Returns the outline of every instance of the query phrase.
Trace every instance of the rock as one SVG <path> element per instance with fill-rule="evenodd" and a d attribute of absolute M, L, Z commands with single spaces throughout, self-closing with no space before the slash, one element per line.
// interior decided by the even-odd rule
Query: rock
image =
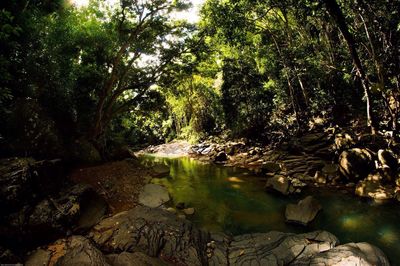
<path fill-rule="evenodd" d="M 193 215 L 195 213 L 195 209 L 193 208 L 187 208 L 182 211 L 186 214 L 184 215 Z"/>
<path fill-rule="evenodd" d="M 367 197 L 372 198 L 376 200 L 385 200 L 393 198 L 395 194 L 394 192 L 394 188 L 390 186 L 384 186 L 377 180 L 363 180 L 365 181 L 360 181 L 357 185 L 355 189 L 355 194 L 361 197 Z"/>
<path fill-rule="evenodd" d="M 111 254 L 106 256 L 109 263 L 113 266 L 164 266 L 168 265 L 159 259 L 150 257 L 144 254 L 139 252 L 131 253 L 125 252 L 123 252 L 119 254 Z"/>
<path fill-rule="evenodd" d="M 160 185 L 154 184 L 148 184 L 143 187 L 143 191 L 140 193 L 139 198 L 139 203 L 145 206 L 154 208 L 158 207 L 167 202 L 170 200 L 170 197 L 167 189 L 164 187 Z"/>
<path fill-rule="evenodd" d="M 184 214 L 178 214 L 177 216 L 178 218 L 183 220 L 186 219 L 186 215 Z"/>
<path fill-rule="evenodd" d="M 228 259 L 229 265 L 297 265 L 296 262 L 303 259 L 306 259 L 321 252 L 327 251 L 334 247 L 338 242 L 337 238 L 333 235 L 324 231 L 318 231 L 299 235 L 273 231 L 268 233 L 258 234 L 243 235 L 235 237 L 228 250 Z"/>
<path fill-rule="evenodd" d="M 333 178 L 337 175 L 339 168 L 340 167 L 336 164 L 325 164 L 323 168 L 322 169 L 322 173 L 326 176 L 332 178 Z"/>
<path fill-rule="evenodd" d="M 12 265 L 18 264 L 23 261 L 18 257 L 10 250 L 1 246 L 0 247 L 0 263 L 3 265 L 10 264 L 14 264 Z"/>
<path fill-rule="evenodd" d="M 210 241 L 208 233 L 195 228 L 190 221 L 178 218 L 173 214 L 159 208 L 150 208 L 142 206 L 138 206 L 132 210 L 120 213 L 104 220 L 94 227 L 90 236 L 95 242 L 104 252 L 113 253 L 117 253 L 122 251 L 131 252 L 141 252 L 153 257 L 159 257 L 162 253 L 162 257 L 168 261 L 172 261 L 177 265 L 207 265 L 206 244 Z"/>
<path fill-rule="evenodd" d="M 281 168 L 279 164 L 274 162 L 268 161 L 262 163 L 262 171 L 265 173 L 275 173 L 281 171 Z"/>
<path fill-rule="evenodd" d="M 314 180 L 315 181 L 319 184 L 325 184 L 327 183 L 327 179 L 325 175 L 319 171 L 318 171 L 315 173 Z"/>
<path fill-rule="evenodd" d="M 52 160 L 36 161 L 30 158 L 9 158 L 0 160 L 0 207 L 2 211 L 2 214 L 5 214 L 17 211 L 23 206 L 34 202 L 43 197 L 58 191 L 65 180 L 63 173 L 63 166 L 60 160 Z"/>
<path fill-rule="evenodd" d="M 387 150 L 381 150 L 383 149 L 379 150 L 377 154 L 378 156 L 378 160 L 383 173 L 385 177 L 388 181 L 392 181 L 394 179 L 397 172 L 398 166 L 398 161 L 394 154 L 391 151 Z"/>
<path fill-rule="evenodd" d="M 74 265 L 85 265 L 89 266 L 94 265 L 99 265 L 105 266 L 109 265 L 104 255 L 87 239 L 81 236 L 73 236 L 66 239 L 59 240 L 52 245 L 51 245 L 46 249 L 40 249 L 34 252 L 27 260 L 25 264 L 29 266 L 44 265 L 49 265 L 51 260 L 51 265 L 67 266 Z"/>
<path fill-rule="evenodd" d="M 227 154 L 224 152 L 223 151 L 219 152 L 216 156 L 215 155 L 214 162 L 224 162 L 228 160 Z"/>
<path fill-rule="evenodd" d="M 339 158 L 339 168 L 341 173 L 350 180 L 360 180 L 364 178 L 374 169 L 374 165 L 373 156 L 371 152 L 366 149 L 356 148 L 342 152 Z"/>
<path fill-rule="evenodd" d="M 285 195 L 289 194 L 290 182 L 290 181 L 287 177 L 280 175 L 276 175 L 276 176 L 269 178 L 266 183 L 266 188 L 270 188 L 275 190 Z"/>
<path fill-rule="evenodd" d="M 298 204 L 289 204 L 287 205 L 285 213 L 286 221 L 291 222 L 300 223 L 298 224 L 306 225 L 311 222 L 322 208 L 318 201 L 316 200 L 311 196 L 308 196 L 304 199 L 299 201 Z"/>
<path fill-rule="evenodd" d="M 341 245 L 329 250 L 325 252 L 318 253 L 311 256 L 311 258 L 304 258 L 299 261 L 296 261 L 296 265 L 322 265 L 339 266 L 346 265 L 369 266 L 373 266 L 377 265 L 382 266 L 389 266 L 390 264 L 388 259 L 384 253 L 378 248 L 374 246 L 367 243 L 348 243 L 350 244 Z"/>
<path fill-rule="evenodd" d="M 185 203 L 183 202 L 179 202 L 176 204 L 176 208 L 180 210 L 183 210 L 185 207 Z"/>
<path fill-rule="evenodd" d="M 177 213 L 177 210 L 171 207 L 170 207 L 166 209 L 167 211 L 175 214 Z"/>
<path fill-rule="evenodd" d="M 144 254 L 137 255 L 146 262 L 135 264 L 136 265 L 144 265 L 149 259 L 153 265 L 158 265 L 159 260 L 146 257 L 159 257 L 176 265 L 307 265 L 330 265 L 334 260 L 341 261 L 346 261 L 349 255 L 343 246 L 336 247 L 339 241 L 334 235 L 324 231 L 319 231 L 303 234 L 282 233 L 274 231 L 266 233 L 259 233 L 236 236 L 232 238 L 222 235 L 212 234 L 198 229 L 189 221 L 178 218 L 173 214 L 161 209 L 139 206 L 131 210 L 120 213 L 104 220 L 94 227 L 90 236 L 103 252 L 112 253 L 108 257 L 110 264 L 120 261 L 129 265 L 129 260 L 134 260 L 131 254 L 139 252 Z M 363 243 L 345 245 L 356 245 L 359 251 L 351 254 L 367 260 L 372 264 L 360 264 L 364 265 L 386 265 L 387 259 L 384 254 L 374 247 Z M 317 261 L 321 264 L 313 264 L 312 261 Z M 329 255 L 330 250 L 335 257 Z M 119 255 L 114 253 L 123 252 Z"/>
<path fill-rule="evenodd" d="M 158 164 L 154 166 L 153 165 L 152 170 L 153 170 L 155 174 L 153 175 L 156 177 L 167 177 L 170 173 L 170 168 L 168 166 L 160 164 Z"/>
<path fill-rule="evenodd" d="M 345 134 L 337 134 L 336 133 L 334 143 L 335 141 L 335 150 L 339 151 L 343 151 L 343 150 L 352 148 L 355 144 L 354 140 L 353 139 L 348 133 L 343 133 Z"/>

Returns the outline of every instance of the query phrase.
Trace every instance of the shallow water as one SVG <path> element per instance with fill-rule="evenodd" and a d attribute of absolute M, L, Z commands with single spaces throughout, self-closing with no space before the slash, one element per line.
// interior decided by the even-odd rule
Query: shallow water
<path fill-rule="evenodd" d="M 263 189 L 263 178 L 250 170 L 206 164 L 189 158 L 164 158 L 149 156 L 145 156 L 141 159 L 144 164 L 149 165 L 160 163 L 170 166 L 170 174 L 169 178 L 154 179 L 154 183 L 162 184 L 167 187 L 173 200 L 172 204 L 183 202 L 190 207 L 194 207 L 196 211 L 195 216 L 188 218 L 199 227 L 212 231 L 223 231 L 228 234 L 236 235 L 245 233 L 266 232 L 273 230 L 298 233 L 316 230 L 326 230 L 337 236 L 342 243 L 355 242 L 369 242 L 382 249 L 394 265 L 400 264 L 400 204 L 380 204 L 363 200 L 342 192 L 323 189 L 304 191 L 301 195 L 291 196 L 282 196 L 275 193 L 267 192 Z M 308 227 L 304 227 L 285 223 L 284 212 L 286 204 L 295 203 L 307 195 L 312 195 L 323 205 L 323 210 Z"/>

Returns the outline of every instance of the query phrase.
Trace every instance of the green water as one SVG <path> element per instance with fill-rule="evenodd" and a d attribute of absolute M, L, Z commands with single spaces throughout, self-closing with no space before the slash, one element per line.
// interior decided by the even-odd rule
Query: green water
<path fill-rule="evenodd" d="M 154 183 L 158 183 L 167 187 L 173 200 L 172 205 L 183 201 L 187 206 L 196 208 L 195 216 L 188 218 L 199 227 L 216 232 L 221 231 L 233 235 L 256 232 L 267 232 L 272 230 L 299 233 L 317 230 L 326 230 L 336 235 L 342 243 L 353 242 L 369 242 L 381 248 L 390 259 L 393 265 L 400 264 L 400 204 L 377 204 L 372 202 L 361 200 L 349 194 L 337 191 L 329 191 L 325 189 L 304 191 L 302 194 L 294 196 L 283 196 L 273 193 L 266 192 L 263 188 L 264 181 L 262 176 L 257 176 L 253 171 L 202 163 L 189 158 L 163 158 L 146 156 L 141 159 L 145 165 L 164 164 L 170 166 L 170 176 L 166 178 L 154 179 Z M 286 204 L 295 202 L 308 195 L 313 195 L 323 205 L 323 210 L 308 227 L 304 227 L 285 223 L 284 212 Z"/>

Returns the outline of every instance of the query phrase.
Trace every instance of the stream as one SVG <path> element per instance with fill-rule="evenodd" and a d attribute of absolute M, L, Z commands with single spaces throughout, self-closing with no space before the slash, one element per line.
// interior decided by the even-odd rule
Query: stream
<path fill-rule="evenodd" d="M 153 179 L 153 183 L 161 184 L 167 187 L 172 198 L 171 207 L 180 202 L 184 202 L 186 206 L 195 208 L 196 214 L 188 218 L 196 225 L 211 232 L 223 232 L 233 235 L 260 232 L 276 231 L 302 233 L 317 230 L 326 230 L 337 236 L 342 243 L 355 242 L 368 242 L 382 249 L 388 257 L 393 265 L 400 261 L 400 205 L 394 203 L 380 204 L 358 198 L 346 192 L 334 191 L 325 188 L 313 189 L 306 189 L 298 195 L 283 196 L 272 192 L 266 192 L 264 188 L 265 178 L 249 170 L 204 163 L 187 157 L 175 158 L 158 157 L 147 155 L 141 157 L 142 163 L 147 166 L 158 164 L 164 164 L 170 166 L 170 177 Z M 294 203 L 310 194 L 319 201 L 323 208 L 314 221 L 307 227 L 285 223 L 284 211 L 287 203 Z"/>

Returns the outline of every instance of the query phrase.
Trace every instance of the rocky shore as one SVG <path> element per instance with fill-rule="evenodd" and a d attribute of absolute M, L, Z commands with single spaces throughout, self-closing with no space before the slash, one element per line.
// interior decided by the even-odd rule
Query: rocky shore
<path fill-rule="evenodd" d="M 0 263 L 24 263 L 28 265 L 389 265 L 388 259 L 380 249 L 368 243 L 352 243 L 340 244 L 339 240 L 329 232 L 319 231 L 302 234 L 275 232 L 261 233 L 233 236 L 211 233 L 197 228 L 184 217 L 192 215 L 195 211 L 182 203 L 178 210 L 165 207 L 170 198 L 166 189 L 158 185 L 148 184 L 151 178 L 168 174 L 169 169 L 157 166 L 150 169 L 140 168 L 132 161 L 114 162 L 107 166 L 92 167 L 80 169 L 67 178 L 61 160 L 39 161 L 22 158 L 12 158 L 0 160 L 0 181 L 2 217 L 0 221 Z M 371 197 L 377 200 L 392 199 L 397 196 L 397 155 L 392 150 L 379 148 L 376 152 L 369 147 L 360 148 L 349 136 L 343 134 L 331 136 L 326 133 L 313 133 L 283 144 L 274 151 L 238 143 L 214 144 L 203 143 L 186 149 L 187 145 L 178 146 L 185 152 L 190 151 L 192 157 L 221 164 L 255 168 L 266 176 L 266 189 L 271 189 L 283 194 L 297 193 L 307 186 L 329 186 L 356 191 L 361 196 Z M 285 214 L 287 221 L 308 224 L 322 208 L 312 197 L 307 197 L 295 204 L 288 205 Z M 120 179 L 124 188 L 114 185 Z M 127 170 L 120 174 L 117 169 Z M 86 184 L 75 183 L 81 181 Z"/>

